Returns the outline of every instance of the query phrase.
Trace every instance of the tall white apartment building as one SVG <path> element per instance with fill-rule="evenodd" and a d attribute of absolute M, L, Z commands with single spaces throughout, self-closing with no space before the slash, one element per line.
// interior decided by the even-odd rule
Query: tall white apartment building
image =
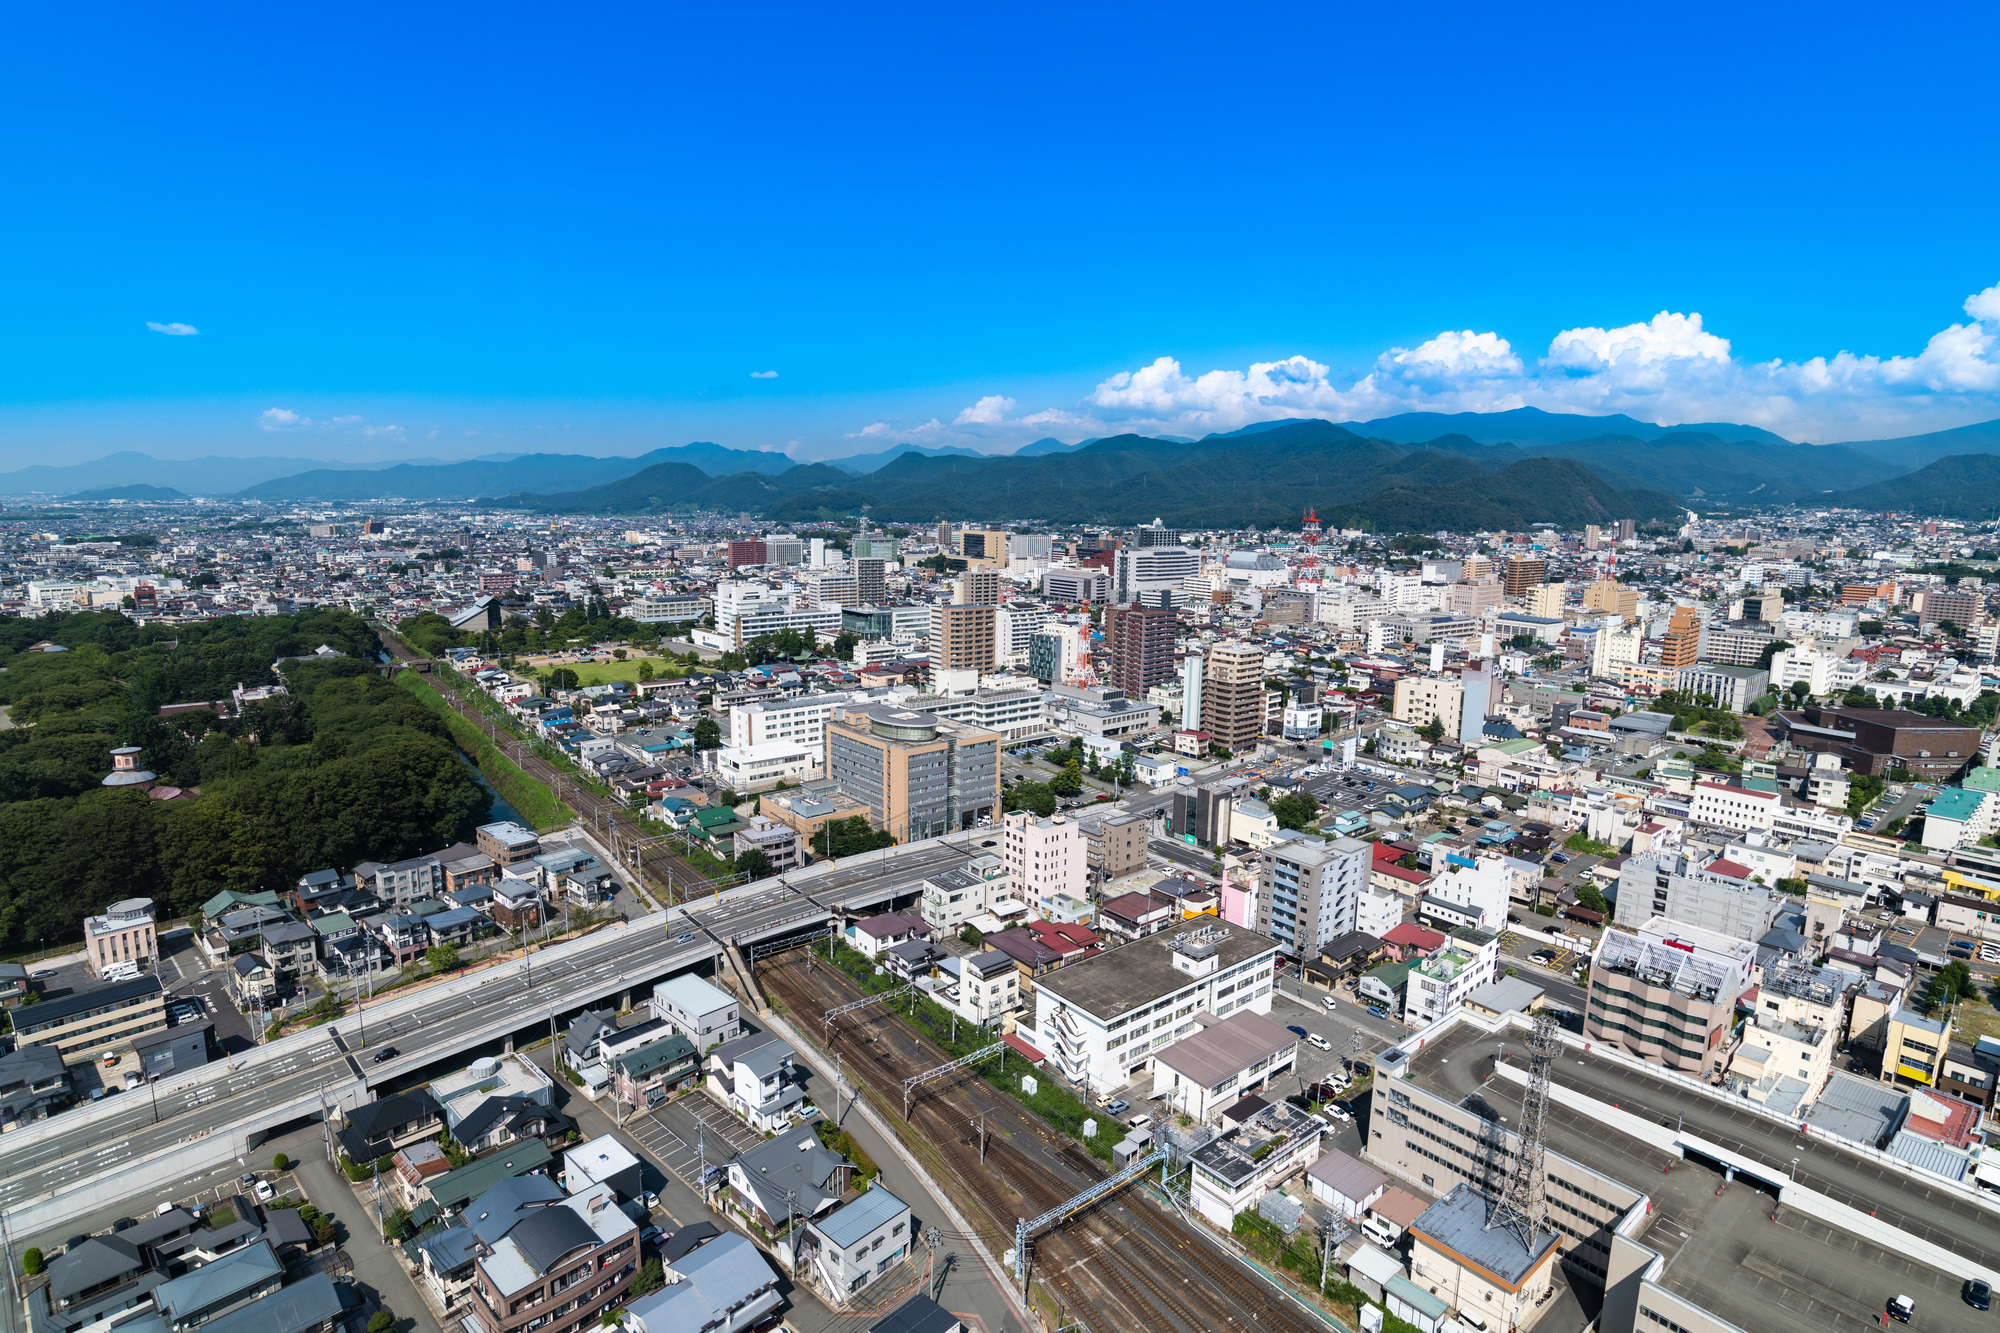
<path fill-rule="evenodd" d="M 1038 605 L 1003 605 L 996 611 L 995 644 L 996 657 L 1004 665 L 1024 665 L 1027 661 L 1031 640 L 1035 634 L 1043 632 L 1047 614 L 1046 609 Z"/>
<path fill-rule="evenodd" d="M 805 746 L 824 761 L 825 725 L 835 707 L 849 702 L 858 697 L 846 691 L 804 695 L 789 700 L 761 701 L 733 706 L 730 711 L 728 745 L 741 748 L 783 741 Z"/>
<path fill-rule="evenodd" d="M 1060 813 L 1043 819 L 1027 811 L 1014 811 L 1004 817 L 1003 860 L 1017 893 L 1045 915 L 1054 909 L 1059 896 L 1087 903 L 1089 880 L 1085 842 L 1081 826 Z"/>
<path fill-rule="evenodd" d="M 1713 782 L 1702 782 L 1695 787 L 1690 812 L 1691 822 L 1740 831 L 1770 831 L 1782 803 L 1779 795 Z"/>
<path fill-rule="evenodd" d="M 1460 858 L 1452 858 L 1445 872 L 1434 879 L 1428 891 L 1429 896 L 1451 904 L 1467 913 L 1476 914 L 1482 927 L 1494 931 L 1504 931 L 1511 898 L 1519 897 L 1525 903 L 1531 893 L 1532 877 L 1539 877 L 1540 867 L 1519 859 L 1490 853 L 1478 855 L 1470 865 L 1460 864 Z"/>
<path fill-rule="evenodd" d="M 717 632 L 735 638 L 737 622 L 746 615 L 788 608 L 791 604 L 790 597 L 763 583 L 739 580 L 728 580 L 717 583 L 713 600 Z"/>

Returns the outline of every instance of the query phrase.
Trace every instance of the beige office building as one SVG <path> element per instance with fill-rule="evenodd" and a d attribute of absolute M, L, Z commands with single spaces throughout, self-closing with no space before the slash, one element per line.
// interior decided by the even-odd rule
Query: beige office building
<path fill-rule="evenodd" d="M 1638 594 L 1636 588 L 1607 579 L 1593 582 L 1585 592 L 1584 604 L 1587 609 L 1609 614 L 1616 614 L 1628 622 L 1637 616 Z"/>
<path fill-rule="evenodd" d="M 999 734 L 983 728 L 943 721 L 933 715 L 887 704 L 857 705 L 838 707 L 827 725 L 827 775 L 842 792 L 867 806 L 871 823 L 907 843 L 998 821 L 1000 810 Z"/>
<path fill-rule="evenodd" d="M 972 670 L 983 673 L 991 672 L 996 664 L 996 631 L 997 609 L 994 605 L 951 604 L 933 607 L 930 640 L 931 663 L 934 670 Z"/>
<path fill-rule="evenodd" d="M 1434 717 L 1441 722 L 1446 737 L 1456 739 L 1460 733 L 1463 699 L 1463 687 L 1459 679 L 1446 677 L 1413 677 L 1400 678 L 1396 683 L 1392 711 L 1394 718 L 1418 728 L 1425 727 Z"/>

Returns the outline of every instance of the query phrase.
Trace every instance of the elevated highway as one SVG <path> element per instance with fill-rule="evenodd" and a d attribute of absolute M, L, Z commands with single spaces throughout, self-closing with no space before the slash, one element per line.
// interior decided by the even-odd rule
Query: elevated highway
<path fill-rule="evenodd" d="M 380 1088 L 408 1084 L 420 1075 L 454 1067 L 476 1050 L 535 1040 L 587 1008 L 610 1002 L 627 1009 L 666 977 L 713 964 L 730 945 L 743 948 L 817 930 L 834 914 L 873 909 L 913 892 L 925 875 L 983 850 L 984 833 L 887 849 L 718 893 L 456 978 L 429 983 L 368 1004 L 365 1010 L 256 1048 L 243 1056 L 55 1116 L 0 1139 L 0 1207 L 13 1234 L 34 1233 L 123 1198 L 148 1179 L 177 1179 L 246 1156 L 271 1130 L 371 1102 Z"/>

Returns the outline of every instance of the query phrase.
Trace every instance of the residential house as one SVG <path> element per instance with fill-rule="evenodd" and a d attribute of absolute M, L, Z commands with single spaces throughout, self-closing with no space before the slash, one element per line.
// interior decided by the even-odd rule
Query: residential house
<path fill-rule="evenodd" d="M 960 977 L 956 1007 L 960 1015 L 971 1022 L 982 1026 L 1000 1021 L 1003 1015 L 1015 1011 L 1021 1004 L 1020 974 L 1012 957 L 996 948 L 960 960 Z"/>
<path fill-rule="evenodd" d="M 759 1130 L 774 1131 L 789 1122 L 792 1109 L 804 1101 L 803 1072 L 794 1063 L 795 1050 L 786 1042 L 767 1033 L 751 1032 L 711 1050 L 707 1058 L 710 1090 L 733 1111 Z"/>
<path fill-rule="evenodd" d="M 657 984 L 651 996 L 651 1011 L 655 1017 L 663 1019 L 688 1038 L 699 1052 L 736 1039 L 742 1032 L 737 999 L 691 974 L 682 974 Z"/>
<path fill-rule="evenodd" d="M 838 1306 L 880 1278 L 911 1252 L 913 1218 L 909 1206 L 878 1183 L 861 1196 L 806 1224 L 796 1246 L 794 1269 Z"/>
<path fill-rule="evenodd" d="M 837 1153 L 821 1145 L 812 1126 L 802 1125 L 777 1132 L 774 1137 L 731 1160 L 726 1169 L 731 1206 L 770 1233 L 784 1232 L 789 1220 L 809 1219 L 830 1210 L 839 1200 L 850 1164 Z"/>
<path fill-rule="evenodd" d="M 269 1242 L 260 1240 L 160 1284 L 153 1292 L 154 1306 L 164 1327 L 172 1333 L 183 1333 L 281 1289 L 286 1271 Z"/>
<path fill-rule="evenodd" d="M 719 1236 L 671 1262 L 669 1285 L 632 1301 L 623 1314 L 624 1333 L 730 1333 L 762 1327 L 771 1313 L 783 1303 L 776 1272 L 749 1238 L 735 1233 Z"/>
<path fill-rule="evenodd" d="M 574 1122 L 555 1109 L 554 1088 L 550 1077 L 523 1054 L 477 1059 L 467 1068 L 431 1082 L 428 1089 L 443 1111 L 446 1129 L 452 1139 L 470 1152 L 478 1153 L 525 1139 L 553 1140 L 574 1128 Z"/>
<path fill-rule="evenodd" d="M 686 1036 L 676 1032 L 631 1049 L 607 1050 L 605 1068 L 613 1096 L 624 1105 L 651 1109 L 664 1103 L 675 1093 L 694 1085 L 699 1079 L 701 1060 L 693 1045 Z"/>
<path fill-rule="evenodd" d="M 930 926 L 922 916 L 895 912 L 887 912 L 849 923 L 846 932 L 850 945 L 873 959 L 893 946 L 915 939 L 930 939 Z"/>
<path fill-rule="evenodd" d="M 22 1123 L 41 1119 L 68 1103 L 71 1095 L 70 1079 L 61 1053 L 49 1046 L 29 1045 L 0 1056 L 0 1132 L 17 1127 Z"/>
<path fill-rule="evenodd" d="M 357 1164 L 372 1161 L 409 1145 L 430 1139 L 440 1132 L 444 1124 L 442 1108 L 427 1089 L 418 1088 L 363 1104 L 345 1113 L 344 1126 L 335 1134 L 344 1152 Z"/>

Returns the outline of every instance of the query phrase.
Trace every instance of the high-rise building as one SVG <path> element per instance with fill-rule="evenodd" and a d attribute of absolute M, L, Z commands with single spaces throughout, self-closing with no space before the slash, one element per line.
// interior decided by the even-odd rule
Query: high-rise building
<path fill-rule="evenodd" d="M 728 545 L 728 563 L 732 568 L 762 565 L 768 562 L 768 551 L 765 541 L 753 540 L 732 540 Z"/>
<path fill-rule="evenodd" d="M 1104 630 L 1110 655 L 1109 682 L 1124 690 L 1129 697 L 1143 699 L 1152 686 L 1173 678 L 1173 653 L 1179 620 L 1172 610 L 1134 605 L 1108 608 L 1104 616 Z"/>
<path fill-rule="evenodd" d="M 1259 648 L 1238 642 L 1227 642 L 1212 646 L 1208 651 L 1203 670 L 1201 727 L 1209 732 L 1213 741 L 1236 752 L 1257 746 L 1264 732 L 1265 709 L 1262 679 L 1263 653 Z"/>
<path fill-rule="evenodd" d="M 1552 619 L 1561 619 L 1567 595 L 1567 583 L 1549 583 L 1530 588 L 1527 593 L 1527 609 L 1531 615 Z"/>
<path fill-rule="evenodd" d="M 1144 548 L 1181 545 L 1181 534 L 1179 530 L 1164 527 L 1161 520 L 1156 518 L 1152 524 L 1135 529 L 1133 546 Z"/>
<path fill-rule="evenodd" d="M 858 605 L 864 600 L 859 596 L 858 581 L 852 574 L 814 571 L 805 575 L 802 581 L 803 591 L 800 604 L 820 607 Z"/>
<path fill-rule="evenodd" d="M 1018 665 L 1025 662 L 1030 651 L 1032 640 L 1040 631 L 1046 619 L 1046 609 L 1038 604 L 1017 601 L 996 610 L 996 658 L 1005 665 Z"/>
<path fill-rule="evenodd" d="M 984 673 L 992 671 L 996 664 L 996 608 L 991 605 L 951 605 L 933 605 L 930 638 L 930 656 L 933 669 L 955 670 L 968 669 Z"/>
<path fill-rule="evenodd" d="M 1186 728 L 1199 728 L 1202 722 L 1203 710 L 1203 686 L 1205 661 L 1202 656 L 1192 653 L 1182 660 L 1181 669 L 1182 698 L 1181 725 Z"/>
<path fill-rule="evenodd" d="M 1493 664 L 1489 659 L 1468 664 L 1460 673 L 1461 695 L 1461 716 L 1456 738 L 1467 747 L 1475 747 L 1483 741 L 1486 718 L 1494 709 L 1498 700 Z"/>
<path fill-rule="evenodd" d="M 1591 551 L 1602 550 L 1605 544 L 1601 527 L 1597 525 L 1586 525 L 1584 529 L 1584 549 Z"/>
<path fill-rule="evenodd" d="M 858 556 L 853 563 L 859 603 L 871 605 L 877 604 L 886 599 L 886 561 L 882 558 L 870 556 Z"/>
<path fill-rule="evenodd" d="M 1505 567 L 1504 586 L 1505 595 L 1509 597 L 1525 597 L 1529 589 L 1546 581 L 1547 573 L 1547 562 L 1545 558 L 1523 556 L 1510 559 Z"/>
<path fill-rule="evenodd" d="M 999 733 L 891 705 L 877 704 L 837 708 L 826 725 L 827 774 L 844 793 L 868 806 L 871 822 L 904 842 L 965 830 L 998 818 L 1000 806 Z"/>
<path fill-rule="evenodd" d="M 1638 593 L 1636 589 L 1611 579 L 1602 579 L 1594 582 L 1585 590 L 1584 602 L 1585 608 L 1609 614 L 1616 614 L 1628 622 L 1637 616 Z"/>
<path fill-rule="evenodd" d="M 1004 569 L 1008 562 L 1008 533 L 1001 530 L 965 530 L 958 533 L 958 555 L 969 569 L 994 570 Z"/>
<path fill-rule="evenodd" d="M 958 605 L 996 606 L 1000 599 L 1000 576 L 995 569 L 968 569 L 959 575 L 954 600 Z"/>
<path fill-rule="evenodd" d="M 1077 634 L 1076 627 L 1060 625 L 1045 627 L 1030 638 L 1026 672 L 1044 685 L 1050 686 L 1067 683 L 1075 665 Z"/>
<path fill-rule="evenodd" d="M 1618 521 L 1618 539 L 1622 542 L 1632 541 L 1636 535 L 1636 521 L 1632 519 L 1623 519 Z"/>
<path fill-rule="evenodd" d="M 1114 553 L 1110 602 L 1120 605 L 1143 601 L 1150 605 L 1157 604 L 1157 598 L 1146 595 L 1163 592 L 1179 593 L 1187 579 L 1200 572 L 1200 555 L 1184 546 L 1169 546 L 1121 548 Z"/>
<path fill-rule="evenodd" d="M 1322 946 L 1355 929 L 1356 907 L 1368 881 L 1371 864 L 1370 844 L 1351 838 L 1340 838 L 1330 842 L 1308 837 L 1276 845 L 1259 875 L 1256 930 L 1277 939 L 1291 958 L 1314 958 Z"/>
<path fill-rule="evenodd" d="M 1692 607 L 1678 607 L 1671 615 L 1662 656 L 1662 666 L 1674 670 L 1694 666 L 1699 660 L 1702 628 L 1698 612 Z"/>
<path fill-rule="evenodd" d="M 1960 629 L 1968 629 L 1977 623 L 1983 611 L 1983 600 L 1977 592 L 1956 588 L 1931 588 L 1923 592 L 1919 615 L 1920 625 L 1926 627 L 1947 621 Z"/>
<path fill-rule="evenodd" d="M 1057 900 L 1065 896 L 1080 904 L 1088 902 L 1089 876 L 1086 845 L 1082 827 L 1061 813 L 1043 819 L 1026 810 L 1005 814 L 1003 841 L 1004 861 L 1016 892 L 1046 915 L 1059 906 Z"/>

